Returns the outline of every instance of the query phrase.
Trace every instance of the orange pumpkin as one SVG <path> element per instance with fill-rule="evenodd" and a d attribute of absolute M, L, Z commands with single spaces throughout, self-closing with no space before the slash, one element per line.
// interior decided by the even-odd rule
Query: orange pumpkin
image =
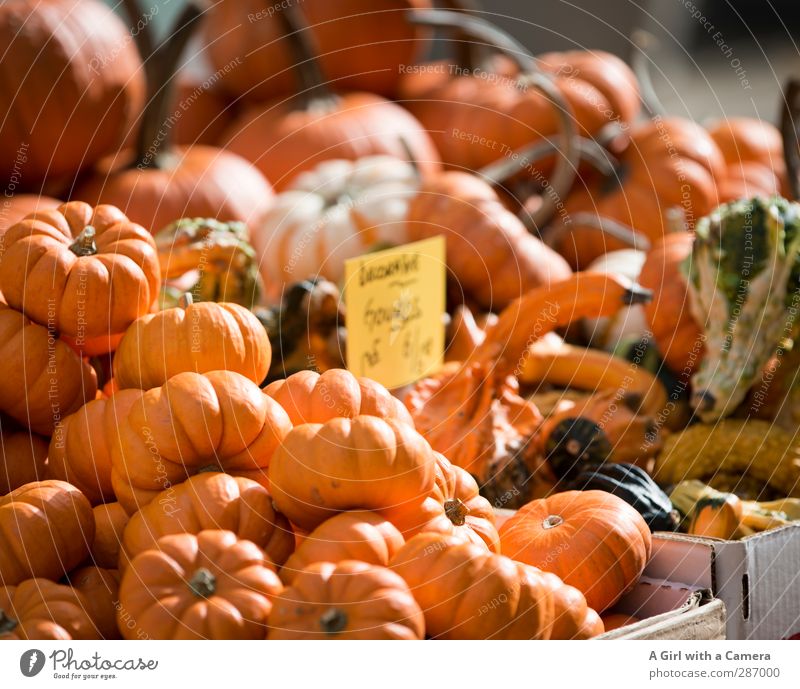
<path fill-rule="evenodd" d="M 266 470 L 275 449 L 292 427 L 286 412 L 251 381 L 240 374 L 228 371 L 213 371 L 205 374 L 186 372 L 173 376 L 163 386 L 146 391 L 124 418 L 120 419 L 118 434 L 112 450 L 112 484 L 118 500 L 130 515 L 150 502 L 163 490 L 169 488 L 204 470 L 220 470 L 251 478 L 267 486 Z"/>
<path fill-rule="evenodd" d="M 321 562 L 313 564 L 296 575 L 291 586 L 275 599 L 270 620 L 270 640 L 296 640 L 305 639 L 328 640 L 422 640 L 425 634 L 425 624 L 422 612 L 403 579 L 387 568 L 356 561 L 344 561 L 339 563 Z"/>
<path fill-rule="evenodd" d="M 96 529 L 95 536 L 91 549 L 91 558 L 96 566 L 105 569 L 117 569 L 119 562 L 121 545 L 125 528 L 129 520 L 129 516 L 122 506 L 117 502 L 113 502 L 95 506 L 93 510 Z"/>
<path fill-rule="evenodd" d="M 157 540 L 163 536 L 181 533 L 195 534 L 207 529 L 220 529 L 233 532 L 241 539 L 251 541 L 261 548 L 276 567 L 283 565 L 294 549 L 294 537 L 288 520 L 274 509 L 271 496 L 263 486 L 249 479 L 216 472 L 203 472 L 163 492 L 133 515 L 125 527 L 119 562 L 120 571 L 125 571 L 130 560 L 140 553 L 153 548 Z"/>
<path fill-rule="evenodd" d="M 405 66 L 412 64 L 424 47 L 425 32 L 407 22 L 405 16 L 408 10 L 430 6 L 428 0 L 339 0 L 334 3 L 324 0 L 304 0 L 301 7 L 309 26 L 305 33 L 318 45 L 322 72 L 340 88 L 365 90 L 392 97 Z M 292 6 L 268 7 L 258 0 L 223 0 L 212 5 L 207 12 L 204 28 L 208 54 L 214 68 L 221 73 L 221 84 L 231 97 L 260 101 L 293 93 L 295 88 L 290 71 L 297 61 L 280 15 L 291 10 Z M 236 65 L 234 69 L 226 69 L 231 63 Z"/>
<path fill-rule="evenodd" d="M 606 629 L 601 618 L 596 611 L 588 606 L 585 596 L 577 589 L 564 583 L 558 576 L 549 572 L 542 572 L 542 575 L 550 586 L 554 602 L 554 621 L 550 638 L 554 640 L 579 640 L 588 639 L 603 633 Z"/>
<path fill-rule="evenodd" d="M 0 266 L 0 287 L 8 305 L 22 312 L 33 321 L 72 338 L 78 346 L 88 339 L 121 333 L 137 318 L 147 312 L 155 299 L 160 281 L 160 270 L 154 241 L 144 228 L 132 222 L 116 207 L 102 205 L 94 208 L 83 202 L 71 202 L 52 210 L 39 211 L 9 229 L 5 235 L 6 248 Z"/>
<path fill-rule="evenodd" d="M 207 302 L 192 303 L 191 299 L 185 299 L 182 305 L 140 317 L 126 332 L 115 355 L 113 367 L 116 383 L 119 388 L 139 388 L 145 390 L 161 386 L 174 375 L 188 371 L 203 373 L 215 370 L 236 371 L 259 385 L 266 377 L 271 361 L 271 349 L 266 330 L 252 312 L 238 304 Z"/>
<path fill-rule="evenodd" d="M 53 209 L 63 205 L 62 201 L 50 197 L 31 194 L 21 194 L 3 199 L 0 203 L 0 238 L 6 230 L 21 221 L 28 215 L 37 211 Z M 0 239 L 0 258 L 4 249 L 4 242 Z"/>
<path fill-rule="evenodd" d="M 102 1 L 88 0 L 77 2 L 52 1 L 32 4 L 26 0 L 10 0 L 0 4 L 0 43 L 4 46 L 0 62 L 0 90 L 3 94 L 3 118 L 0 124 L 0 178 L 33 189 L 46 178 L 56 180 L 88 166 L 120 145 L 144 102 L 143 66 L 127 27 Z"/>
<path fill-rule="evenodd" d="M 135 556 L 122 578 L 119 594 L 118 625 L 125 639 L 210 639 L 219 640 L 264 639 L 267 634 L 267 619 L 272 609 L 273 600 L 282 590 L 281 582 L 261 550 L 252 542 L 239 539 L 233 532 L 214 530 L 191 534 L 173 534 L 160 538 L 153 547 Z"/>
<path fill-rule="evenodd" d="M 0 640 L 57 640 L 61 641 L 99 639 L 94 622 L 86 609 L 87 602 L 78 591 L 69 586 L 61 585 L 44 578 L 33 578 L 20 582 L 16 585 L 0 585 Z"/>
<path fill-rule="evenodd" d="M 786 169 L 783 153 L 783 139 L 779 130 L 769 122 L 755 118 L 733 117 L 717 121 L 708 126 L 709 133 L 719 147 L 728 166 L 733 167 L 749 163 L 756 164 L 769 171 L 778 179 L 780 189 L 785 189 L 786 181 Z"/>
<path fill-rule="evenodd" d="M 294 427 L 279 445 L 269 465 L 270 490 L 278 509 L 302 529 L 311 530 L 340 511 L 359 509 L 379 510 L 406 504 L 420 503 L 431 493 L 435 476 L 435 457 L 428 443 L 408 425 L 394 420 L 368 416 L 358 416 L 353 419 L 335 417 L 324 424 L 304 424 Z"/>
<path fill-rule="evenodd" d="M 500 528 L 501 550 L 507 556 L 557 575 L 565 582 L 583 593 L 589 606 L 599 612 L 607 609 L 636 584 L 650 556 L 652 539 L 648 525 L 637 511 L 621 499 L 604 491 L 569 491 L 555 494 L 545 499 L 535 500 L 524 506 Z"/>
<path fill-rule="evenodd" d="M 92 505 L 114 501 L 115 497 L 111 479 L 111 451 L 120 422 L 140 398 L 142 393 L 137 390 L 125 390 L 114 394 L 111 398 L 92 400 L 64 420 L 55 430 L 49 445 L 47 478 L 69 482 L 83 492 Z"/>
<path fill-rule="evenodd" d="M 553 625 L 554 605 L 549 585 L 538 570 L 449 535 L 430 533 L 422 533 L 408 541 L 391 561 L 390 567 L 406 581 L 423 611 L 428 636 L 439 639 L 549 639 Z"/>
<path fill-rule="evenodd" d="M 291 66 L 299 83 L 295 98 L 260 103 L 245 110 L 234 122 L 224 136 L 225 148 L 251 161 L 279 191 L 285 189 L 299 173 L 313 169 L 323 161 L 336 159 L 355 160 L 369 156 L 387 155 L 406 160 L 410 155 L 424 173 L 439 170 L 439 155 L 424 127 L 404 108 L 373 93 L 351 92 L 338 96 L 330 92 L 313 50 L 306 42 L 312 37 L 298 25 L 302 22 L 301 6 L 293 5 L 275 14 L 284 23 L 283 36 L 295 52 Z"/>
<path fill-rule="evenodd" d="M 4 495 L 27 483 L 39 480 L 44 477 L 48 451 L 46 439 L 20 427 L 8 419 L 0 416 L 0 495 Z"/>
<path fill-rule="evenodd" d="M 95 566 L 88 566 L 72 571 L 68 577 L 70 586 L 82 594 L 86 611 L 91 618 L 97 631 L 98 638 L 105 639 L 121 639 L 117 624 L 117 609 L 119 585 L 119 573 L 114 569 L 105 569 Z"/>
<path fill-rule="evenodd" d="M 290 586 L 299 572 L 313 564 L 320 562 L 330 562 L 335 564 L 348 559 L 386 567 L 393 556 L 405 542 L 402 535 L 394 525 L 379 513 L 363 510 L 356 510 L 341 513 L 325 521 L 307 535 L 280 571 L 281 579 Z"/>
<path fill-rule="evenodd" d="M 676 232 L 667 235 L 653 246 L 648 254 L 639 277 L 642 286 L 652 291 L 654 299 L 644 306 L 646 317 L 659 351 L 667 364 L 686 383 L 704 355 L 704 333 L 691 314 L 687 280 L 681 266 L 686 259 L 691 256 L 694 239 L 690 233 Z"/>
<path fill-rule="evenodd" d="M 79 490 L 65 482 L 50 480 L 27 484 L 0 498 L 0 582 L 7 586 L 13 586 L 26 579 L 41 577 L 57 580 L 81 563 L 88 555 L 95 529 L 91 505 Z"/>
<path fill-rule="evenodd" d="M 420 506 L 413 503 L 383 510 L 382 514 L 398 527 L 407 539 L 421 532 L 433 532 L 456 535 L 466 541 L 483 546 L 496 553 L 500 552 L 499 536 L 495 524 L 494 511 L 489 501 L 479 495 L 479 485 L 468 472 L 452 464 L 440 453 L 436 452 L 436 473 L 434 491 Z"/>
<path fill-rule="evenodd" d="M 410 415 L 401 402 L 390 394 L 382 385 L 368 378 L 355 376 L 345 369 L 329 369 L 321 374 L 310 370 L 297 372 L 287 378 L 275 381 L 264 388 L 264 392 L 282 406 L 287 413 L 293 425 L 305 423 L 324 423 L 336 417 L 353 418 L 361 414 L 394 420 L 414 426 Z"/>

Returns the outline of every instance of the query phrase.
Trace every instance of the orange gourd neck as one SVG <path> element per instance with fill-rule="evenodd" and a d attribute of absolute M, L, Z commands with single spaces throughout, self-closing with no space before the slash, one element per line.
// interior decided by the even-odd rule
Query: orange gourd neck
<path fill-rule="evenodd" d="M 94 227 L 90 226 L 86 226 L 81 232 L 69 248 L 76 256 L 80 257 L 91 256 L 97 254 L 97 248 L 95 243 L 96 231 Z"/>
<path fill-rule="evenodd" d="M 559 515 L 548 515 L 542 522 L 542 528 L 545 530 L 550 530 L 558 527 L 564 524 L 565 521 L 563 517 Z"/>
<path fill-rule="evenodd" d="M 178 64 L 187 44 L 199 23 L 202 11 L 195 3 L 190 1 L 167 34 L 168 38 L 148 55 L 143 55 L 146 65 L 150 65 L 150 69 L 146 70 L 147 82 L 147 104 L 142 114 L 142 119 L 135 147 L 135 155 L 128 168 L 141 170 L 160 169 L 165 165 L 164 155 L 171 149 L 172 133 L 175 114 L 168 111 L 173 100 Z M 141 33 L 149 33 L 150 29 L 142 17 L 137 25 L 142 27 Z M 140 51 L 144 45 L 152 45 L 152 36 L 146 39 L 142 38 L 138 43 Z"/>
<path fill-rule="evenodd" d="M 800 200 L 800 150 L 797 145 L 798 139 L 798 125 L 800 121 L 800 79 L 790 79 L 787 83 L 784 94 L 784 105 L 781 118 L 781 132 L 783 140 L 783 146 L 784 160 L 786 165 L 788 182 L 792 197 L 796 201 Z"/>
<path fill-rule="evenodd" d="M 444 504 L 445 514 L 455 526 L 461 526 L 465 524 L 466 518 L 469 514 L 469 510 L 460 499 L 456 498 L 447 500 Z"/>
<path fill-rule="evenodd" d="M 4 610 L 0 609 L 0 634 L 7 634 L 12 632 L 18 625 L 18 621 L 8 615 Z"/>
<path fill-rule="evenodd" d="M 347 614 L 342 610 L 338 608 L 330 608 L 323 613 L 319 619 L 321 629 L 327 634 L 336 634 L 342 631 L 346 628 L 348 621 Z"/>
<path fill-rule="evenodd" d="M 206 568 L 202 568 L 197 569 L 187 584 L 194 595 L 200 598 L 209 598 L 216 592 L 217 582 L 215 575 Z"/>

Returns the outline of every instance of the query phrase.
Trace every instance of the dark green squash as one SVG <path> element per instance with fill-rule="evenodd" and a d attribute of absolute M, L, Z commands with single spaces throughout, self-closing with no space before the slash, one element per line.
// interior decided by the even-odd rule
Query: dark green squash
<path fill-rule="evenodd" d="M 612 450 L 611 444 L 600 426 L 591 419 L 579 416 L 561 419 L 547 432 L 545 440 L 545 454 L 547 461 L 559 479 L 568 479 L 586 470 L 599 466 L 606 461 Z"/>
<path fill-rule="evenodd" d="M 640 513 L 653 531 L 675 531 L 680 523 L 680 514 L 674 509 L 670 499 L 644 470 L 635 465 L 618 463 L 606 463 L 592 470 L 581 473 L 567 485 L 567 490 L 602 490 L 613 494 L 627 502 Z"/>

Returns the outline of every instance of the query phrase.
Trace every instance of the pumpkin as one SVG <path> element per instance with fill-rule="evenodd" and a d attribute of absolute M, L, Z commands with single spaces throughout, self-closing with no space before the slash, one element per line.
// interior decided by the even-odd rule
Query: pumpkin
<path fill-rule="evenodd" d="M 174 126 L 174 139 L 176 144 L 184 146 L 201 144 L 211 146 L 218 146 L 224 131 L 233 117 L 236 109 L 218 86 L 219 73 L 215 73 L 208 59 L 208 45 L 202 50 L 198 50 L 198 45 L 202 39 L 202 35 L 196 35 L 197 44 L 188 46 L 189 57 L 174 76 L 177 82 L 169 107 L 171 112 L 181 111 L 181 115 Z"/>
<path fill-rule="evenodd" d="M 140 553 L 153 548 L 157 540 L 163 536 L 181 533 L 195 534 L 207 529 L 220 529 L 233 532 L 238 538 L 253 542 L 263 550 L 276 567 L 283 565 L 294 549 L 294 537 L 288 520 L 273 508 L 271 496 L 263 486 L 249 479 L 216 472 L 203 472 L 163 492 L 133 515 L 125 527 L 119 564 L 121 571 L 125 570 L 130 560 Z"/>
<path fill-rule="evenodd" d="M 354 418 L 334 418 L 323 424 L 302 424 L 294 427 L 279 445 L 269 464 L 270 489 L 277 508 L 299 527 L 309 531 L 340 511 L 359 509 L 379 510 L 420 502 L 432 492 L 435 476 L 435 457 L 428 443 L 410 425 L 394 420 L 368 416 L 358 416 Z"/>
<path fill-rule="evenodd" d="M 161 386 L 178 373 L 189 372 L 203 373 L 218 370 L 232 371 L 241 374 L 257 385 L 263 381 L 269 369 L 271 358 L 271 349 L 267 334 L 260 322 L 248 309 L 233 303 L 194 302 L 188 295 L 179 306 L 143 316 L 134 322 L 121 341 L 115 356 L 113 367 L 116 384 L 120 388 L 138 388 L 147 390 Z"/>
<path fill-rule="evenodd" d="M 447 243 L 447 263 L 453 279 L 466 298 L 472 300 L 484 309 L 502 309 L 523 292 L 568 278 L 572 271 L 565 260 L 536 237 L 528 233 L 522 222 L 503 206 L 496 192 L 481 178 L 462 172 L 454 171 L 439 174 L 424 182 L 409 204 L 407 227 L 408 238 L 411 242 L 443 234 Z"/>
<path fill-rule="evenodd" d="M 20 582 L 16 585 L 0 584 L 0 640 L 85 640 L 98 638 L 94 623 L 86 609 L 87 602 L 78 591 L 69 586 L 62 585 L 43 578 L 33 578 Z"/>
<path fill-rule="evenodd" d="M 758 163 L 750 162 L 744 162 L 737 165 L 727 165 L 724 179 L 718 186 L 719 200 L 720 204 L 744 198 L 751 198 L 755 196 L 772 196 L 779 195 L 780 181 L 772 170 Z"/>
<path fill-rule="evenodd" d="M 222 222 L 207 218 L 184 218 L 171 224 L 157 233 L 155 239 L 158 251 L 162 277 L 165 281 L 161 302 L 168 304 L 172 295 L 188 291 L 196 301 L 232 302 L 250 308 L 258 303 L 262 287 L 254 248 L 249 244 L 247 227 L 242 222 Z"/>
<path fill-rule="evenodd" d="M 776 192 L 786 189 L 786 168 L 783 155 L 783 139 L 779 130 L 772 124 L 761 119 L 742 117 L 731 117 L 712 122 L 708 127 L 709 133 L 718 146 L 729 168 L 743 167 L 749 164 L 754 164 L 771 173 L 777 179 L 778 185 Z"/>
<path fill-rule="evenodd" d="M 667 365 L 687 384 L 692 373 L 704 355 L 704 342 L 702 330 L 695 321 L 690 309 L 687 280 L 679 266 L 692 254 L 693 235 L 683 232 L 676 232 L 667 235 L 653 245 L 642 268 L 639 280 L 642 286 L 653 291 L 653 300 L 645 306 L 645 314 L 658 349 Z"/>
<path fill-rule="evenodd" d="M 357 561 L 344 561 L 339 563 L 321 562 L 313 564 L 297 574 L 291 585 L 275 598 L 270 620 L 270 640 L 294 640 L 305 639 L 328 640 L 342 639 L 399 640 L 422 640 L 425 634 L 425 622 L 420 608 L 404 580 L 388 568 Z"/>
<path fill-rule="evenodd" d="M 603 622 L 597 612 L 588 606 L 585 596 L 575 588 L 566 584 L 557 576 L 549 572 L 542 572 L 542 576 L 550 586 L 554 604 L 554 620 L 550 638 L 554 640 L 579 640 L 588 639 L 603 633 L 605 629 Z"/>
<path fill-rule="evenodd" d="M 63 417 L 79 409 L 85 402 L 94 398 L 97 390 L 97 377 L 94 369 L 45 327 L 31 322 L 28 318 L 0 302 L 0 410 L 21 424 L 42 435 L 50 435 Z"/>
<path fill-rule="evenodd" d="M 32 4 L 24 0 L 11 0 L 0 5 L 0 43 L 5 47 L 0 62 L 0 92 L 4 93 L 4 116 L 0 129 L 0 177 L 32 189 L 44 180 L 70 175 L 90 165 L 119 146 L 144 103 L 143 68 L 134 44 L 124 23 L 103 3 L 97 0 L 70 2 L 58 0 Z"/>
<path fill-rule="evenodd" d="M 265 393 L 281 405 L 288 415 L 293 425 L 308 423 L 323 423 L 338 417 L 353 418 L 361 414 L 394 420 L 414 426 L 407 409 L 380 384 L 366 377 L 357 377 L 345 369 L 331 369 L 320 374 L 310 370 L 298 372 L 284 379 L 273 382 L 264 389 Z"/>
<path fill-rule="evenodd" d="M 623 241 L 596 229 L 606 220 L 622 223 L 654 243 L 667 233 L 674 212 L 681 218 L 680 223 L 692 229 L 697 221 L 718 205 L 718 184 L 725 178 L 725 162 L 721 152 L 706 130 L 692 121 L 680 118 L 657 118 L 631 129 L 629 143 L 611 180 L 600 179 L 573 192 L 565 203 L 565 215 L 558 229 L 557 247 L 574 268 L 584 268 L 602 254 L 626 247 Z"/>
<path fill-rule="evenodd" d="M 542 496 L 552 489 L 556 479 L 532 439 L 543 419 L 535 405 L 519 396 L 515 374 L 524 363 L 525 352 L 533 342 L 555 329 L 582 317 L 612 314 L 622 306 L 644 301 L 649 297 L 646 293 L 620 278 L 599 274 L 576 274 L 566 280 L 532 290 L 508 305 L 482 342 L 464 363 L 447 363 L 438 373 L 418 381 L 406 395 L 405 402 L 419 431 L 433 447 L 476 478 L 484 496 L 508 508 L 519 506 L 536 496 Z"/>
<path fill-rule="evenodd" d="M 363 510 L 355 510 L 338 514 L 325 521 L 307 535 L 280 571 L 281 579 L 290 586 L 300 572 L 314 563 L 323 562 L 339 563 L 345 560 L 354 560 L 384 567 L 388 566 L 390 560 L 405 542 L 403 536 L 394 525 L 379 513 Z"/>
<path fill-rule="evenodd" d="M 390 567 L 405 580 L 423 611 L 428 636 L 437 639 L 549 639 L 554 621 L 554 602 L 550 587 L 540 571 L 449 535 L 430 533 L 422 533 L 409 540 L 391 561 Z"/>
<path fill-rule="evenodd" d="M 70 586 L 82 594 L 86 611 L 91 618 L 97 631 L 98 638 L 105 639 L 121 639 L 117 624 L 117 610 L 119 583 L 119 573 L 114 569 L 105 569 L 95 566 L 86 566 L 73 571 L 68 576 Z"/>
<path fill-rule="evenodd" d="M 299 85 L 293 98 L 260 103 L 244 110 L 224 135 L 225 148 L 250 160 L 278 190 L 286 189 L 299 173 L 311 170 L 323 161 L 335 159 L 356 160 L 367 156 L 388 155 L 405 160 L 410 156 L 425 173 L 440 169 L 439 156 L 426 130 L 410 113 L 399 105 L 372 93 L 352 91 L 339 96 L 332 93 L 319 66 L 309 32 L 303 30 L 302 7 L 293 5 L 275 14 L 283 24 L 283 36 L 294 52 L 291 68 Z"/>
<path fill-rule="evenodd" d="M 474 478 L 466 471 L 452 464 L 441 453 L 435 452 L 436 472 L 434 489 L 430 497 L 426 498 L 422 505 L 411 503 L 382 510 L 382 514 L 395 524 L 407 539 L 421 532 L 435 532 L 460 536 L 463 540 L 483 546 L 496 553 L 501 552 L 493 508 L 489 501 L 479 495 L 479 488 Z"/>
<path fill-rule="evenodd" d="M 5 417 L 0 416 L 0 495 L 4 495 L 27 483 L 42 479 L 45 473 L 48 452 L 46 439 L 18 426 Z"/>
<path fill-rule="evenodd" d="M 93 505 L 114 501 L 115 497 L 111 479 L 111 451 L 120 421 L 141 397 L 141 391 L 125 390 L 114 394 L 112 398 L 92 400 L 62 421 L 56 428 L 50 442 L 48 458 L 47 478 L 65 481 L 77 487 Z"/>
<path fill-rule="evenodd" d="M 40 577 L 56 580 L 82 562 L 87 556 L 94 537 L 94 524 L 91 506 L 81 492 L 73 486 L 61 481 L 50 480 L 29 483 L 0 498 L 0 582 L 8 586 L 13 586 L 26 579 Z"/>
<path fill-rule="evenodd" d="M 95 537 L 91 549 L 91 559 L 97 567 L 107 569 L 114 569 L 118 568 L 121 545 L 125 528 L 129 520 L 128 514 L 118 502 L 112 502 L 98 505 L 93 508 L 95 527 Z"/>
<path fill-rule="evenodd" d="M 319 48 L 320 66 L 326 77 L 343 89 L 358 89 L 392 96 L 405 66 L 412 64 L 424 46 L 425 32 L 405 21 L 408 10 L 430 6 L 426 0 L 349 0 L 332 3 L 322 0 L 305 0 L 301 8 L 310 27 L 305 31 Z M 293 6 L 268 7 L 258 0 L 225 0 L 209 7 L 204 27 L 208 54 L 214 69 L 222 71 L 220 84 L 230 97 L 261 101 L 294 93 L 294 85 L 290 71 L 297 61 L 280 15 L 291 10 Z M 224 69 L 231 64 L 236 64 L 235 69 Z"/>
<path fill-rule="evenodd" d="M 73 339 L 79 347 L 87 339 L 121 333 L 137 318 L 148 311 L 156 296 L 160 279 L 158 260 L 153 239 L 144 228 L 130 221 L 119 209 L 108 205 L 94 208 L 83 202 L 71 202 L 52 210 L 39 211 L 8 230 L 5 235 L 6 250 L 0 263 L 0 287 L 9 306 L 21 311 L 32 320 Z"/>
<path fill-rule="evenodd" d="M 238 373 L 227 371 L 214 371 L 204 374 L 185 372 L 173 376 L 161 387 L 148 390 L 119 423 L 119 431 L 112 452 L 112 484 L 118 500 L 130 515 L 150 502 L 163 490 L 182 482 L 202 470 L 222 470 L 267 484 L 266 470 L 275 449 L 291 428 L 289 418 L 280 406 L 260 390 L 254 383 Z"/>
<path fill-rule="evenodd" d="M 458 30 L 461 38 L 488 49 L 495 55 L 487 60 L 475 60 L 472 54 L 466 63 L 454 65 L 449 61 L 424 65 L 417 74 L 410 71 L 401 88 L 401 98 L 430 132 L 444 161 L 453 168 L 479 169 L 533 142 L 545 140 L 559 132 L 559 106 L 565 105 L 572 121 L 569 128 L 584 136 L 595 139 L 609 123 L 625 127 L 634 121 L 640 110 L 638 87 L 634 74 L 622 60 L 604 51 L 572 51 L 544 54 L 534 59 L 523 46 L 478 16 L 438 11 L 414 13 L 415 22 Z M 537 75 L 552 80 L 558 105 L 551 94 L 544 94 L 530 84 Z"/>
<path fill-rule="evenodd" d="M 555 494 L 545 499 L 535 500 L 524 506 L 500 528 L 501 551 L 509 557 L 556 574 L 567 584 L 573 586 L 583 593 L 589 606 L 598 612 L 605 611 L 636 584 L 650 556 L 652 541 L 650 530 L 641 515 L 623 500 L 607 492 L 593 491 L 568 491 Z"/>
<path fill-rule="evenodd" d="M 31 194 L 20 194 L 4 198 L 0 207 L 0 238 L 6 230 L 21 221 L 28 215 L 36 211 L 53 209 L 61 206 L 63 202 L 50 197 Z M 0 259 L 4 248 L 4 240 L 0 239 Z"/>
<path fill-rule="evenodd" d="M 641 467 L 623 463 L 608 463 L 578 474 L 567 486 L 567 490 L 603 490 L 623 499 L 640 513 L 652 531 L 676 531 L 680 519 L 669 497 Z"/>
<path fill-rule="evenodd" d="M 296 177 L 286 190 L 278 194 L 272 207 L 251 227 L 251 237 L 269 300 L 277 303 L 288 284 L 317 276 L 339 283 L 344 276 L 344 260 L 361 255 L 379 246 L 403 244 L 408 240 L 405 223 L 409 201 L 418 188 L 419 183 L 412 164 L 384 155 L 363 157 L 353 162 L 346 160 L 328 160 Z"/>
<path fill-rule="evenodd" d="M 101 159 L 93 171 L 77 185 L 72 196 L 96 203 L 109 203 L 123 209 L 130 219 L 155 232 L 183 217 L 205 217 L 223 220 L 248 222 L 259 216 L 271 203 L 272 189 L 261 174 L 245 160 L 231 152 L 204 145 L 181 147 L 170 144 L 175 122 L 180 119 L 182 110 L 168 111 L 168 105 L 172 96 L 173 75 L 189 37 L 197 26 L 201 10 L 190 1 L 171 29 L 166 29 L 171 40 L 163 42 L 148 62 L 153 64 L 148 81 L 148 97 L 135 145 Z"/>
<path fill-rule="evenodd" d="M 191 534 L 185 533 L 168 535 L 159 539 L 153 548 L 143 551 L 134 558 L 122 578 L 119 594 L 118 624 L 124 639 L 210 639 L 219 640 L 264 639 L 267 634 L 267 619 L 272 609 L 274 597 L 282 591 L 281 582 L 261 550 L 252 542 L 240 539 L 231 531 L 214 530 Z"/>

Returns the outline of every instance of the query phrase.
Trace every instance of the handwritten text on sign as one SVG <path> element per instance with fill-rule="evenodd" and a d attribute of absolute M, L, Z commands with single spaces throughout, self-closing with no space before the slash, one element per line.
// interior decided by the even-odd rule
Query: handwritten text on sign
<path fill-rule="evenodd" d="M 371 377 L 389 388 L 396 388 L 413 382 L 437 369 L 442 364 L 444 347 L 444 326 L 442 318 L 445 311 L 445 242 L 443 237 L 436 237 L 348 260 L 345 265 L 345 297 L 347 312 L 347 365 L 355 375 Z"/>

